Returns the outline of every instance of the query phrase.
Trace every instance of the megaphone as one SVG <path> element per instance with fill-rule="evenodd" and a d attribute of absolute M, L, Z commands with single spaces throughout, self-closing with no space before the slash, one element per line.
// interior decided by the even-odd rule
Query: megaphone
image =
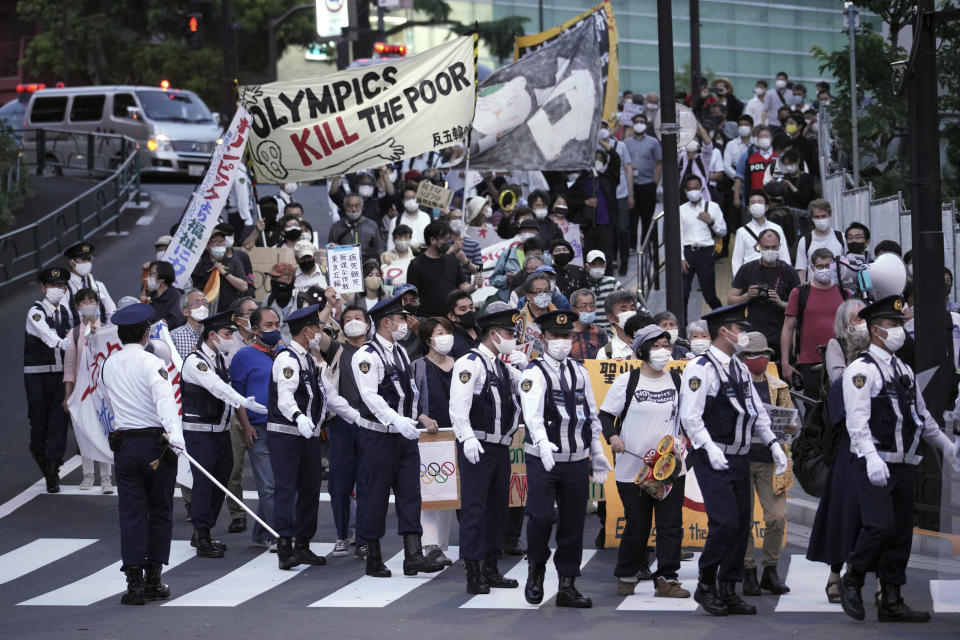
<path fill-rule="evenodd" d="M 146 351 L 155 355 L 163 360 L 168 367 L 172 363 L 172 358 L 171 352 L 168 344 L 161 339 L 153 338 L 148 341 L 144 349 Z"/>
<path fill-rule="evenodd" d="M 883 253 L 872 261 L 862 266 L 857 275 L 857 283 L 860 290 L 866 292 L 875 301 L 889 296 L 902 295 L 907 283 L 907 274 L 905 265 L 902 259 L 894 253 Z"/>

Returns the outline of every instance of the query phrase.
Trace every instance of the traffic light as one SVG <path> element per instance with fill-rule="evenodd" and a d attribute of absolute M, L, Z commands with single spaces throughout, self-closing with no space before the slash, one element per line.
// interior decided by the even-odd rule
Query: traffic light
<path fill-rule="evenodd" d="M 199 13 L 191 13 L 186 15 L 186 38 L 188 45 L 191 49 L 198 49 L 204 47 L 203 28 L 203 16 Z"/>

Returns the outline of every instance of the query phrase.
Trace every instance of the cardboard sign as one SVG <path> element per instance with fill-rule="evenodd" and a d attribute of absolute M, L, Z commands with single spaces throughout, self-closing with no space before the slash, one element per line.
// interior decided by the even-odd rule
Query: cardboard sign
<path fill-rule="evenodd" d="M 361 250 L 359 245 L 328 246 L 326 255 L 328 268 L 327 274 L 329 283 L 336 291 L 338 295 L 360 292 L 364 291 Z"/>
<path fill-rule="evenodd" d="M 456 437 L 452 430 L 434 434 L 422 433 L 419 437 L 421 510 L 460 509 L 459 476 L 456 449 Z"/>
<path fill-rule="evenodd" d="M 454 194 L 452 190 L 438 186 L 426 180 L 422 180 L 419 184 L 416 194 L 416 199 L 417 203 L 426 207 L 436 209 L 445 209 L 449 207 Z"/>

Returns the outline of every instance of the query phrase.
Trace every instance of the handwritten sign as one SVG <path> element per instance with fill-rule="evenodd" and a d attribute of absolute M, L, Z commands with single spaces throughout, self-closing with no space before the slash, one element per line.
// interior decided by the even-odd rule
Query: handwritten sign
<path fill-rule="evenodd" d="M 445 209 L 449 207 L 454 194 L 452 190 L 441 187 L 432 183 L 427 180 L 423 180 L 419 183 L 416 195 L 416 201 L 421 205 L 435 209 Z"/>
<path fill-rule="evenodd" d="M 341 245 L 328 247 L 326 253 L 328 268 L 328 280 L 331 286 L 336 290 L 338 295 L 360 292 L 364 291 L 362 271 L 362 262 L 360 245 Z"/>

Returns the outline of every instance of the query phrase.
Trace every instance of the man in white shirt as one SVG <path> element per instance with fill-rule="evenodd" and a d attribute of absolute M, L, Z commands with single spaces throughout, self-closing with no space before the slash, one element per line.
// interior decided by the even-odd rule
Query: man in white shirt
<path fill-rule="evenodd" d="M 393 231 L 398 225 L 405 225 L 412 230 L 411 247 L 417 253 L 424 244 L 424 229 L 432 221 L 429 214 L 421 210 L 416 200 L 416 190 L 412 188 L 405 188 L 402 194 L 402 211 L 400 215 L 391 219 L 388 235 L 387 251 L 395 251 Z"/>
<path fill-rule="evenodd" d="M 312 287 L 319 287 L 326 290 L 327 281 L 315 259 L 316 247 L 309 241 L 302 240 L 297 242 L 295 249 L 295 255 L 298 266 L 294 282 L 295 293 L 303 293 Z"/>
<path fill-rule="evenodd" d="M 699 279 L 705 302 L 713 309 L 722 306 L 715 289 L 715 236 L 722 237 L 727 233 L 726 225 L 720 207 L 714 202 L 704 202 L 700 196 L 702 189 L 700 178 L 694 175 L 689 175 L 684 183 L 688 201 L 679 207 L 679 214 L 681 234 L 684 308 L 686 312 L 694 274 Z"/>
<path fill-rule="evenodd" d="M 806 283 L 809 279 L 807 273 L 810 263 L 810 257 L 817 248 L 825 248 L 831 251 L 834 256 L 843 255 L 845 249 L 843 236 L 841 232 L 832 228 L 830 224 L 832 217 L 832 209 L 829 201 L 822 199 L 815 199 L 807 206 L 816 229 L 805 235 L 798 242 L 795 265 L 802 283 Z"/>
<path fill-rule="evenodd" d="M 764 96 L 763 105 L 763 112 L 762 119 L 765 124 L 779 129 L 781 125 L 777 117 L 779 108 L 785 106 L 793 110 L 793 94 L 791 90 L 787 88 L 788 84 L 788 77 L 786 73 L 782 71 L 777 73 L 775 80 L 775 87 L 774 91 L 767 91 Z"/>
<path fill-rule="evenodd" d="M 744 109 L 744 114 L 751 117 L 754 126 L 763 123 L 761 117 L 763 113 L 763 102 L 765 94 L 767 90 L 767 82 L 764 80 L 758 80 L 755 86 L 754 92 L 754 96 L 746 102 Z"/>
<path fill-rule="evenodd" d="M 739 137 L 733 139 L 728 142 L 723 152 L 723 169 L 725 174 L 732 180 L 736 179 L 736 169 L 737 163 L 740 157 L 750 146 L 754 122 L 753 118 L 749 115 L 745 113 L 736 121 L 738 126 L 737 131 Z"/>
<path fill-rule="evenodd" d="M 621 289 L 610 293 L 606 296 L 604 304 L 605 313 L 613 331 L 611 340 L 601 353 L 598 353 L 598 357 L 620 360 L 632 359 L 634 355 L 631 339 L 624 330 L 627 321 L 637 313 L 637 305 L 635 296 L 628 291 Z"/>
<path fill-rule="evenodd" d="M 750 194 L 747 207 L 752 219 L 737 231 L 734 250 L 731 260 L 731 266 L 734 276 L 743 264 L 760 258 L 759 245 L 759 236 L 761 232 L 767 229 L 775 230 L 780 237 L 779 260 L 789 265 L 792 264 L 786 239 L 782 228 L 777 224 L 767 220 L 766 213 L 769 203 L 767 195 L 762 190 L 755 190 Z"/>

